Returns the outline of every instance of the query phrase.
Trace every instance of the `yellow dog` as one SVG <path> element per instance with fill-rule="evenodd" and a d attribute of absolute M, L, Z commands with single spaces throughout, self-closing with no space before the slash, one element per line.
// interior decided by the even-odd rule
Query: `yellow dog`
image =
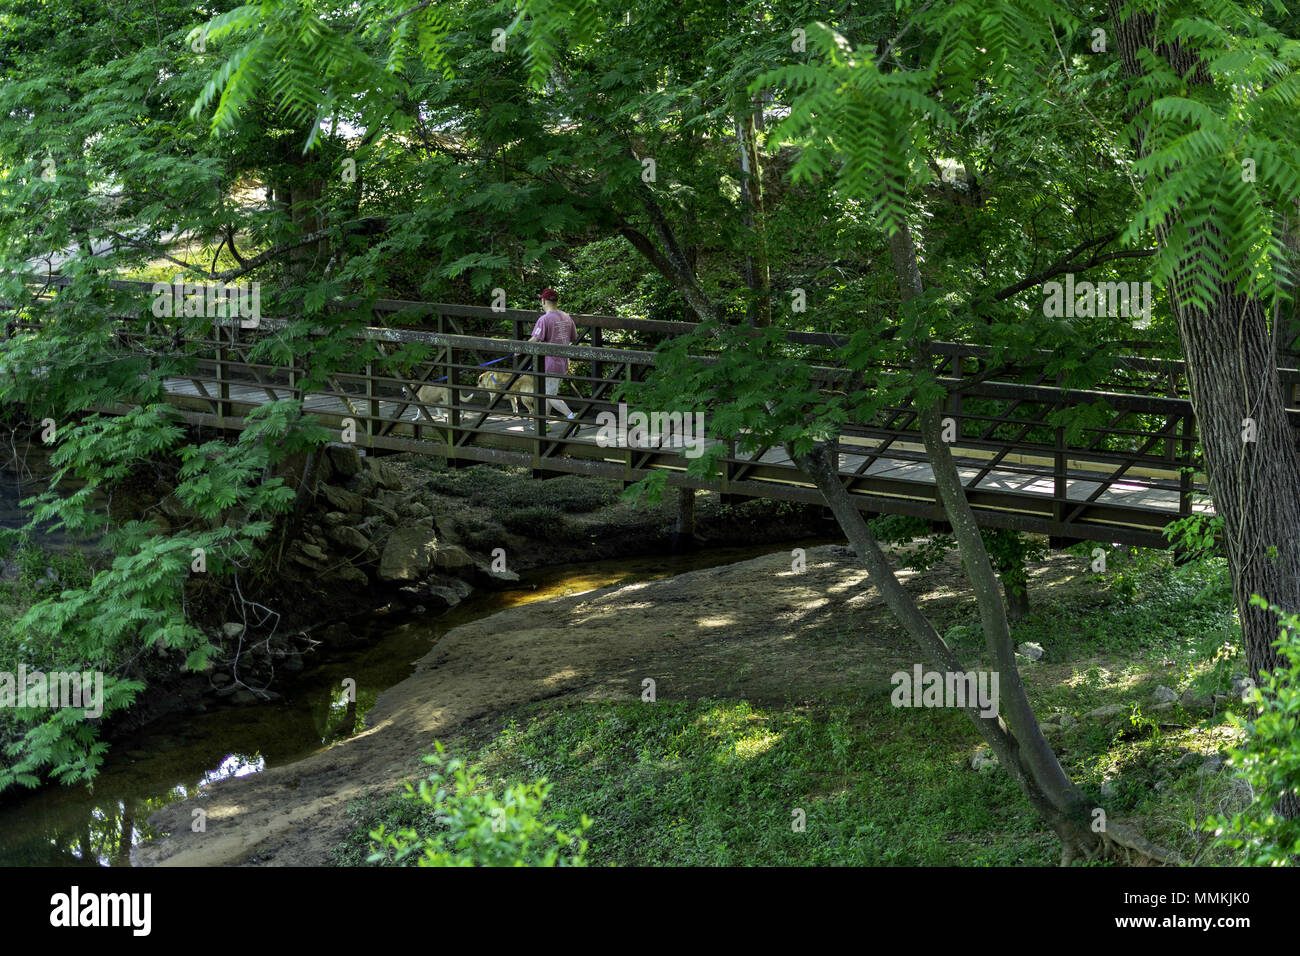
<path fill-rule="evenodd" d="M 447 407 L 451 400 L 450 391 L 446 386 L 430 385 L 424 385 L 417 388 L 413 384 L 409 387 L 415 391 L 418 402 L 427 406 L 444 406 L 424 409 L 430 416 L 445 420 L 448 416 Z M 421 419 L 421 410 L 418 406 L 411 409 L 411 419 L 417 421 Z"/>
<path fill-rule="evenodd" d="M 534 398 L 524 393 L 537 391 L 535 380 L 533 375 L 520 375 L 506 393 L 514 414 L 519 414 L 518 404 L 521 400 L 530 414 L 534 414 L 536 406 Z M 498 391 L 505 388 L 514 372 L 507 370 L 500 371 L 488 371 L 481 374 L 478 379 L 478 388 L 486 391 L 490 389 Z M 488 395 L 489 402 L 496 396 L 489 390 Z"/>

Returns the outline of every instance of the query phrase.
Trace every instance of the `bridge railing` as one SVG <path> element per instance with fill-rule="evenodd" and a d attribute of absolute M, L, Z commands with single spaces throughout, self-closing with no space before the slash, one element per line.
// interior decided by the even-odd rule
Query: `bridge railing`
<path fill-rule="evenodd" d="M 654 341 L 692 331 L 693 324 L 575 315 L 585 340 L 561 347 L 525 341 L 537 312 L 383 300 L 374 304 L 372 323 L 354 331 L 355 356 L 325 374 L 309 353 L 316 337 L 300 323 L 263 317 L 254 329 L 214 317 L 201 331 L 184 332 L 176 321 L 141 322 L 138 314 L 123 314 L 121 344 L 166 368 L 170 398 L 196 423 L 239 429 L 248 410 L 272 398 L 295 397 L 331 428 L 352 419 L 361 445 L 378 450 L 432 450 L 456 461 L 498 461 L 633 480 L 653 470 L 667 470 L 675 483 L 690 484 L 682 442 L 662 439 L 630 447 L 607 447 L 591 427 L 600 412 L 617 412 L 616 389 L 643 379 L 655 365 Z M 1116 362 L 1116 376 L 1140 377 L 1144 391 L 1062 390 L 1041 371 L 1010 368 L 1005 378 L 971 379 L 994 371 L 990 349 L 950 343 L 935 345 L 938 380 L 952 390 L 947 405 L 953 451 L 973 505 L 985 523 L 1078 538 L 1101 534 L 1148 544 L 1171 518 L 1193 513 L 1195 493 L 1203 489 L 1191 407 L 1179 382 L 1179 363 L 1136 358 Z M 913 408 L 892 406 L 868 421 L 844 428 L 837 448 L 842 478 L 865 510 L 940 517 Z M 820 496 L 779 447 L 746 447 L 743 436 L 727 442 L 718 489 L 728 493 L 817 501 Z M 546 412 L 545 377 L 534 372 L 532 362 L 546 355 L 563 355 L 574 361 L 559 396 L 577 412 L 575 423 Z M 843 387 L 849 373 L 833 366 L 813 366 L 813 379 L 825 388 Z M 793 332 L 795 343 L 832 349 L 843 337 Z M 480 388 L 478 378 L 488 368 L 507 372 L 500 380 Z M 513 413 L 509 395 L 531 399 L 532 409 Z M 120 282 L 123 292 L 150 292 L 152 284 Z M 1065 411 L 1088 420 L 1073 429 L 1060 416 Z M 417 362 L 408 353 L 416 348 L 426 351 Z"/>

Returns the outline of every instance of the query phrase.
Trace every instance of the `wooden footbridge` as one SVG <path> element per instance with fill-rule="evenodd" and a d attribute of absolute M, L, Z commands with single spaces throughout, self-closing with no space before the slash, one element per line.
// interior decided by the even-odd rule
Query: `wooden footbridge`
<path fill-rule="evenodd" d="M 124 317 L 123 343 L 164 370 L 167 399 L 192 424 L 239 431 L 248 412 L 269 401 L 295 397 L 328 429 L 355 428 L 357 444 L 373 453 L 409 452 L 444 457 L 455 463 L 486 462 L 629 481 L 663 470 L 670 484 L 709 489 L 727 495 L 821 503 L 821 493 L 778 446 L 745 451 L 732 439 L 723 452 L 719 478 L 703 482 L 685 474 L 689 459 L 680 433 L 613 447 L 598 436 L 597 414 L 618 411 L 615 388 L 644 378 L 655 365 L 654 344 L 692 330 L 691 324 L 575 314 L 580 343 L 561 347 L 526 342 L 537 313 L 435 303 L 380 301 L 373 304 L 373 319 L 353 332 L 358 358 L 347 370 L 313 378 L 301 322 L 208 320 L 202 335 L 181 334 L 175 321 L 141 322 L 138 312 Z M 1016 370 L 977 383 L 949 396 L 947 413 L 958 425 L 953 453 L 980 524 L 1047 534 L 1058 542 L 1089 539 L 1163 547 L 1162 527 L 1180 516 L 1209 510 L 1182 363 L 1129 357 L 1117 362 L 1104 390 L 1065 390 Z M 839 475 L 864 512 L 943 520 L 913 408 L 896 406 L 869 423 L 846 428 L 838 444 Z M 513 413 L 505 389 L 521 385 L 537 398 L 544 388 L 540 376 L 530 384 L 532 361 L 543 354 L 567 355 L 573 362 L 558 395 L 576 412 L 573 421 L 546 413 L 541 401 Z M 936 349 L 940 382 L 953 385 L 990 366 L 989 352 L 979 347 L 940 343 Z M 1058 410 L 1085 406 L 1105 408 L 1105 422 L 1085 429 L 1071 440 L 1049 417 Z M 793 333 L 791 342 L 831 350 L 840 342 L 835 336 Z M 38 331 L 42 320 L 29 314 L 9 327 L 9 335 Z M 416 348 L 424 355 L 413 367 L 395 368 L 398 357 Z M 487 369 L 501 373 L 499 386 L 483 389 L 477 379 Z M 115 288 L 147 295 L 149 283 L 114 282 Z M 1283 368 L 1283 381 L 1294 396 L 1300 372 Z"/>

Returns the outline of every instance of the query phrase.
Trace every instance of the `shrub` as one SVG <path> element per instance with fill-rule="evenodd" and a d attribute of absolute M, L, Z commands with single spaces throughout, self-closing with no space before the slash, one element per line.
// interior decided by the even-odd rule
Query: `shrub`
<path fill-rule="evenodd" d="M 509 530 L 519 534 L 538 538 L 548 536 L 562 537 L 568 532 L 568 523 L 564 515 L 549 505 L 535 505 L 521 508 L 507 512 L 501 519 L 502 525 Z"/>
<path fill-rule="evenodd" d="M 1281 805 L 1285 798 L 1294 804 L 1300 794 L 1300 615 L 1281 611 L 1256 595 L 1250 600 L 1254 606 L 1268 608 L 1278 615 L 1282 625 L 1279 639 L 1274 643 L 1286 663 L 1273 674 L 1262 674 L 1263 687 L 1248 691 L 1260 711 L 1253 723 L 1231 714 L 1230 721 L 1247 731 L 1244 746 L 1231 752 L 1231 764 L 1256 794 L 1252 805 L 1230 817 L 1212 817 L 1207 824 L 1218 830 L 1219 843 L 1241 851 L 1243 865 L 1293 866 L 1300 861 L 1300 818 L 1283 816 Z"/>
<path fill-rule="evenodd" d="M 407 783 L 405 798 L 422 803 L 433 812 L 433 825 L 424 834 L 412 828 L 387 833 L 382 823 L 371 835 L 373 850 L 368 862 L 402 864 L 413 859 L 420 866 L 584 866 L 588 843 L 581 835 L 593 822 L 582 816 L 578 834 L 569 834 L 543 821 L 542 808 L 551 785 L 545 780 L 508 787 L 501 797 L 485 789 L 483 772 L 459 759 L 446 760 L 442 743 L 435 742 L 436 752 L 423 758 L 433 768 L 428 777 L 420 782 L 418 790 Z"/>

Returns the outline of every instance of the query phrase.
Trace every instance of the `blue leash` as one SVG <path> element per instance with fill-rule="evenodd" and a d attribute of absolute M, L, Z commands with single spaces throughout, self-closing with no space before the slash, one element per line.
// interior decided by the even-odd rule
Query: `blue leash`
<path fill-rule="evenodd" d="M 481 364 L 475 367 L 483 368 L 504 361 L 513 356 L 507 355 L 497 359 Z M 433 380 L 434 382 L 438 382 L 447 380 L 449 376 L 444 376 L 440 378 Z"/>

